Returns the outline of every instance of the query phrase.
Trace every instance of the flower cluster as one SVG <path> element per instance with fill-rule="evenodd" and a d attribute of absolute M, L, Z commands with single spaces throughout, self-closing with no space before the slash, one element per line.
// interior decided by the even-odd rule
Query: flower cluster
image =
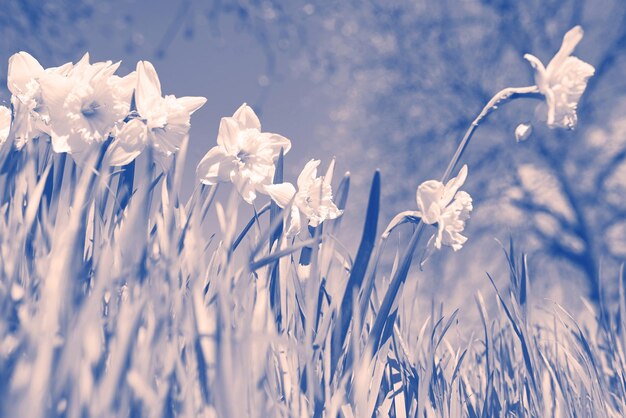
<path fill-rule="evenodd" d="M 130 163 L 148 146 L 152 147 L 158 155 L 168 157 L 178 150 L 190 127 L 190 115 L 207 101 L 202 97 L 186 97 L 162 96 L 160 83 L 154 67 L 148 62 L 139 62 L 135 71 L 123 77 L 114 75 L 120 64 L 109 61 L 90 63 L 87 53 L 76 63 L 67 63 L 62 66 L 44 69 L 35 58 L 25 52 L 18 52 L 9 59 L 8 88 L 12 94 L 11 101 L 13 112 L 5 108 L 0 109 L 0 142 L 13 137 L 15 147 L 19 150 L 30 140 L 40 137 L 49 138 L 54 151 L 58 153 L 69 153 L 78 164 L 84 162 L 94 149 L 99 149 L 109 138 L 112 142 L 107 154 L 111 165 L 122 165 Z"/>
<path fill-rule="evenodd" d="M 287 232 L 288 237 L 296 235 L 301 231 L 302 218 L 305 218 L 310 226 L 317 226 L 327 219 L 335 219 L 342 213 L 333 202 L 331 183 L 334 160 L 324 177 L 317 177 L 317 168 L 320 164 L 320 160 L 311 160 L 305 166 L 297 180 L 298 190 L 290 183 L 272 184 L 275 172 L 275 165 L 281 151 L 285 154 L 291 149 L 291 141 L 279 134 L 262 132 L 260 121 L 251 107 L 244 102 L 232 116 L 222 118 L 217 138 L 217 145 L 208 151 L 197 167 L 197 175 L 201 183 L 208 185 L 215 185 L 222 182 L 231 182 L 246 202 L 252 204 L 257 197 L 257 193 L 269 195 L 282 209 L 291 203 L 290 220 Z"/>
<path fill-rule="evenodd" d="M 140 60 L 134 72 L 122 77 L 115 74 L 121 64 L 109 61 L 90 63 L 88 53 L 76 63 L 45 69 L 27 52 L 19 52 L 9 59 L 8 80 L 12 109 L 0 106 L 0 145 L 9 140 L 18 151 L 29 141 L 35 138 L 49 139 L 53 150 L 58 153 L 69 153 L 79 165 L 106 143 L 105 160 L 111 166 L 127 165 L 148 148 L 157 161 L 163 162 L 180 149 L 190 129 L 190 116 L 206 102 L 205 97 L 187 97 L 163 96 L 159 79 L 154 66 L 149 62 Z M 297 180 L 297 188 L 290 183 L 273 184 L 278 157 L 290 151 L 291 141 L 282 135 L 262 131 L 260 120 L 251 107 L 243 103 L 232 116 L 221 118 L 216 146 L 209 150 L 197 167 L 196 173 L 201 184 L 212 185 L 223 182 L 231 182 L 244 200 L 252 205 L 259 193 L 267 195 L 282 208 L 289 208 L 288 236 L 298 235 L 304 222 L 315 227 L 342 214 L 333 201 L 331 184 L 334 160 L 324 176 L 316 176 L 320 160 L 311 160 L 306 164 Z M 514 94 L 539 93 L 546 97 L 548 126 L 572 129 L 577 123 L 576 108 L 590 78 L 594 73 L 594 67 L 571 55 L 583 36 L 583 29 L 577 25 L 565 35 L 560 49 L 546 67 L 534 55 L 524 55 L 534 68 L 536 85 L 519 89 L 506 89 L 489 103 L 477 120 L 481 118 L 500 101 Z M 430 245 L 438 249 L 447 245 L 458 251 L 468 240 L 462 233 L 472 208 L 472 200 L 469 194 L 459 190 L 467 176 L 467 167 L 463 166 L 458 175 L 446 183 L 434 180 L 425 181 L 417 189 L 416 198 L 418 210 L 403 212 L 394 218 L 385 232 L 383 238 L 397 225 L 408 220 L 437 226 L 437 233 L 431 238 Z M 521 123 L 514 132 L 518 141 L 527 139 L 533 130 L 531 124 Z M 451 167 L 458 162 L 454 158 Z"/>

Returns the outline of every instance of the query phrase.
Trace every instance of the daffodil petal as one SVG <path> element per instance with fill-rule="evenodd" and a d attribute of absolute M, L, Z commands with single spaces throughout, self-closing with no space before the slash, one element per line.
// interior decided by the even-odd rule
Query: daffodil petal
<path fill-rule="evenodd" d="M 423 222 L 427 224 L 433 224 L 437 221 L 436 217 L 438 214 L 433 211 L 433 205 L 438 206 L 444 192 L 444 186 L 440 181 L 434 180 L 429 180 L 422 183 L 418 188 L 416 194 L 416 200 L 418 209 L 421 213 Z"/>
<path fill-rule="evenodd" d="M 443 238 L 444 224 L 440 222 L 439 222 L 437 226 L 437 231 L 435 235 L 434 247 L 439 250 L 440 249 L 441 249 Z"/>
<path fill-rule="evenodd" d="M 459 172 L 457 176 L 448 181 L 448 182 L 445 186 L 443 195 L 441 199 L 441 206 L 447 206 L 452 200 L 457 192 L 460 188 L 465 182 L 467 177 L 468 170 L 467 165 L 464 165 Z"/>
<path fill-rule="evenodd" d="M 286 232 L 287 236 L 294 236 L 299 234 L 301 230 L 301 216 L 300 212 L 298 208 L 293 205 L 290 211 L 290 216 L 288 228 Z"/>
<path fill-rule="evenodd" d="M 115 86 L 116 92 L 124 102 L 130 103 L 135 87 L 137 83 L 137 75 L 136 71 L 134 71 L 123 77 L 115 76 L 116 75 L 111 76 L 111 83 Z"/>
<path fill-rule="evenodd" d="M 145 114 L 149 114 L 151 106 L 157 101 L 162 99 L 161 87 L 158 75 L 153 65 L 148 61 L 139 61 L 137 64 L 137 82 L 136 95 L 135 97 L 137 109 L 140 115 Z"/>
<path fill-rule="evenodd" d="M 237 153 L 238 145 L 237 141 L 240 130 L 240 126 L 238 122 L 234 118 L 230 117 L 223 117 L 220 122 L 217 140 L 217 144 L 222 147 L 228 152 L 233 154 Z"/>
<path fill-rule="evenodd" d="M 286 207 L 296 194 L 296 190 L 294 186 L 290 183 L 285 182 L 280 184 L 265 185 L 263 189 L 278 206 L 282 208 Z"/>
<path fill-rule="evenodd" d="M 21 51 L 13 55 L 9 59 L 7 81 L 8 87 L 12 94 L 21 94 L 27 89 L 26 84 L 33 78 L 44 72 L 43 68 L 36 59 L 26 52 Z"/>
<path fill-rule="evenodd" d="M 211 148 L 203 158 L 197 167 L 196 172 L 198 177 L 202 183 L 211 185 L 232 180 L 231 179 L 231 173 L 236 167 L 236 163 L 231 155 L 227 154 L 223 148 L 219 146 Z"/>
<path fill-rule="evenodd" d="M 78 72 L 80 71 L 84 71 L 85 68 L 89 66 L 90 56 L 89 52 L 86 52 L 77 63 L 73 66 L 73 70 Z"/>
<path fill-rule="evenodd" d="M 4 143 L 8 138 L 11 126 L 12 114 L 10 109 L 4 106 L 0 106 L 0 145 Z"/>
<path fill-rule="evenodd" d="M 560 48 L 548 65 L 546 69 L 549 75 L 560 67 L 563 63 L 573 52 L 584 36 L 584 32 L 581 26 L 576 26 L 571 29 L 565 34 Z"/>
<path fill-rule="evenodd" d="M 52 67 L 45 69 L 45 71 L 50 72 L 56 73 L 60 75 L 67 76 L 72 69 L 73 69 L 74 65 L 72 62 L 68 62 L 58 67 Z"/>
<path fill-rule="evenodd" d="M 255 113 L 252 108 L 245 103 L 243 103 L 237 110 L 232 117 L 239 122 L 241 129 L 254 129 L 261 130 L 261 125 L 260 121 L 258 117 Z"/>
<path fill-rule="evenodd" d="M 548 80 L 548 75 L 546 69 L 543 64 L 538 58 L 531 54 L 525 54 L 524 57 L 531 65 L 535 71 L 535 82 L 539 90 L 543 95 L 549 89 Z"/>
<path fill-rule="evenodd" d="M 115 63 L 111 63 L 110 61 L 104 65 L 95 73 L 93 77 L 103 80 L 108 80 L 117 70 L 121 64 L 121 60 Z M 99 64 L 95 63 L 94 65 Z"/>
<path fill-rule="evenodd" d="M 146 137 L 147 135 L 145 123 L 138 119 L 133 119 L 124 125 L 121 130 L 117 133 L 116 138 L 111 144 L 107 152 L 107 160 L 111 166 L 122 166 L 130 163 L 142 153 L 146 146 Z"/>
<path fill-rule="evenodd" d="M 317 168 L 320 164 L 320 160 L 313 159 L 308 162 L 305 165 L 297 180 L 297 185 L 299 190 L 307 190 L 312 182 L 316 178 L 317 172 Z"/>
<path fill-rule="evenodd" d="M 281 149 L 283 149 L 283 153 L 287 154 L 291 148 L 291 141 L 287 138 L 281 135 L 273 133 L 263 133 L 264 138 L 267 142 L 267 146 L 271 147 L 274 158 L 277 158 L 279 154 Z"/>
<path fill-rule="evenodd" d="M 252 204 L 256 198 L 257 194 L 256 193 L 256 185 L 244 177 L 239 177 L 233 182 L 237 190 L 242 197 L 247 203 Z"/>
<path fill-rule="evenodd" d="M 343 211 L 339 209 L 333 201 L 329 201 L 327 205 L 328 210 L 327 219 L 335 219 L 342 215 Z"/>
<path fill-rule="evenodd" d="M 192 114 L 206 103 L 207 99 L 205 97 L 187 96 L 185 97 L 177 98 L 176 100 L 179 105 L 184 109 L 185 113 L 190 115 Z"/>
<path fill-rule="evenodd" d="M 552 128 L 556 126 L 555 124 L 556 106 L 556 102 L 554 93 L 551 89 L 545 92 L 547 109 L 548 113 L 547 114 L 547 125 Z"/>

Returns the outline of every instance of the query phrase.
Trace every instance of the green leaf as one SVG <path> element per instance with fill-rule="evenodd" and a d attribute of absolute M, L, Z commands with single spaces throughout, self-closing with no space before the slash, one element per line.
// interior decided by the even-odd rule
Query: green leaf
<path fill-rule="evenodd" d="M 361 287 L 366 273 L 370 258 L 375 245 L 380 204 L 380 191 L 381 187 L 380 172 L 376 171 L 373 178 L 362 238 L 353 267 L 351 271 L 341 303 L 337 313 L 337 320 L 333 332 L 331 359 L 332 368 L 330 373 L 333 373 L 337 365 L 341 351 L 347 335 L 353 312 L 353 303 L 358 291 Z"/>

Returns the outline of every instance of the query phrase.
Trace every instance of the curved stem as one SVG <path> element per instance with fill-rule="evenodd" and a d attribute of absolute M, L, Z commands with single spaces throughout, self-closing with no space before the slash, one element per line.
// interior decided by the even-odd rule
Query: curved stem
<path fill-rule="evenodd" d="M 537 86 L 527 86 L 529 87 L 506 88 L 497 93 L 486 105 L 471 124 L 465 133 L 444 173 L 441 181 L 444 183 L 448 180 L 455 167 L 469 143 L 477 127 L 486 117 L 491 111 L 497 109 L 498 105 L 503 104 L 517 97 L 535 95 L 539 93 Z"/>
<path fill-rule="evenodd" d="M 383 329 L 390 325 L 389 320 L 395 320 L 395 314 L 392 318 L 388 318 L 398 301 L 398 295 L 401 294 L 402 285 L 407 278 L 414 252 L 417 246 L 425 224 L 420 219 L 405 251 L 398 269 L 393 276 L 381 305 L 368 339 L 368 352 L 373 356 L 375 352 L 383 342 Z M 477 127 L 491 111 L 496 109 L 499 104 L 507 102 L 517 97 L 533 95 L 539 92 L 536 86 L 515 88 L 506 88 L 497 93 L 487 104 L 471 124 L 457 148 L 442 178 L 442 184 L 447 181 L 470 141 Z"/>

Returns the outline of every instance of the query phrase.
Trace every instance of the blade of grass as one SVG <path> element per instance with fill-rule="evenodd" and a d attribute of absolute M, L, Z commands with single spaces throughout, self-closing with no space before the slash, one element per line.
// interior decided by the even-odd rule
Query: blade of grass
<path fill-rule="evenodd" d="M 342 299 L 340 306 L 337 312 L 337 319 L 333 331 L 331 361 L 332 366 L 331 377 L 333 376 L 348 332 L 353 310 L 353 302 L 362 284 L 376 240 L 376 236 L 380 203 L 380 192 L 381 188 L 380 179 L 380 172 L 376 171 L 372 181 L 362 238 Z"/>

